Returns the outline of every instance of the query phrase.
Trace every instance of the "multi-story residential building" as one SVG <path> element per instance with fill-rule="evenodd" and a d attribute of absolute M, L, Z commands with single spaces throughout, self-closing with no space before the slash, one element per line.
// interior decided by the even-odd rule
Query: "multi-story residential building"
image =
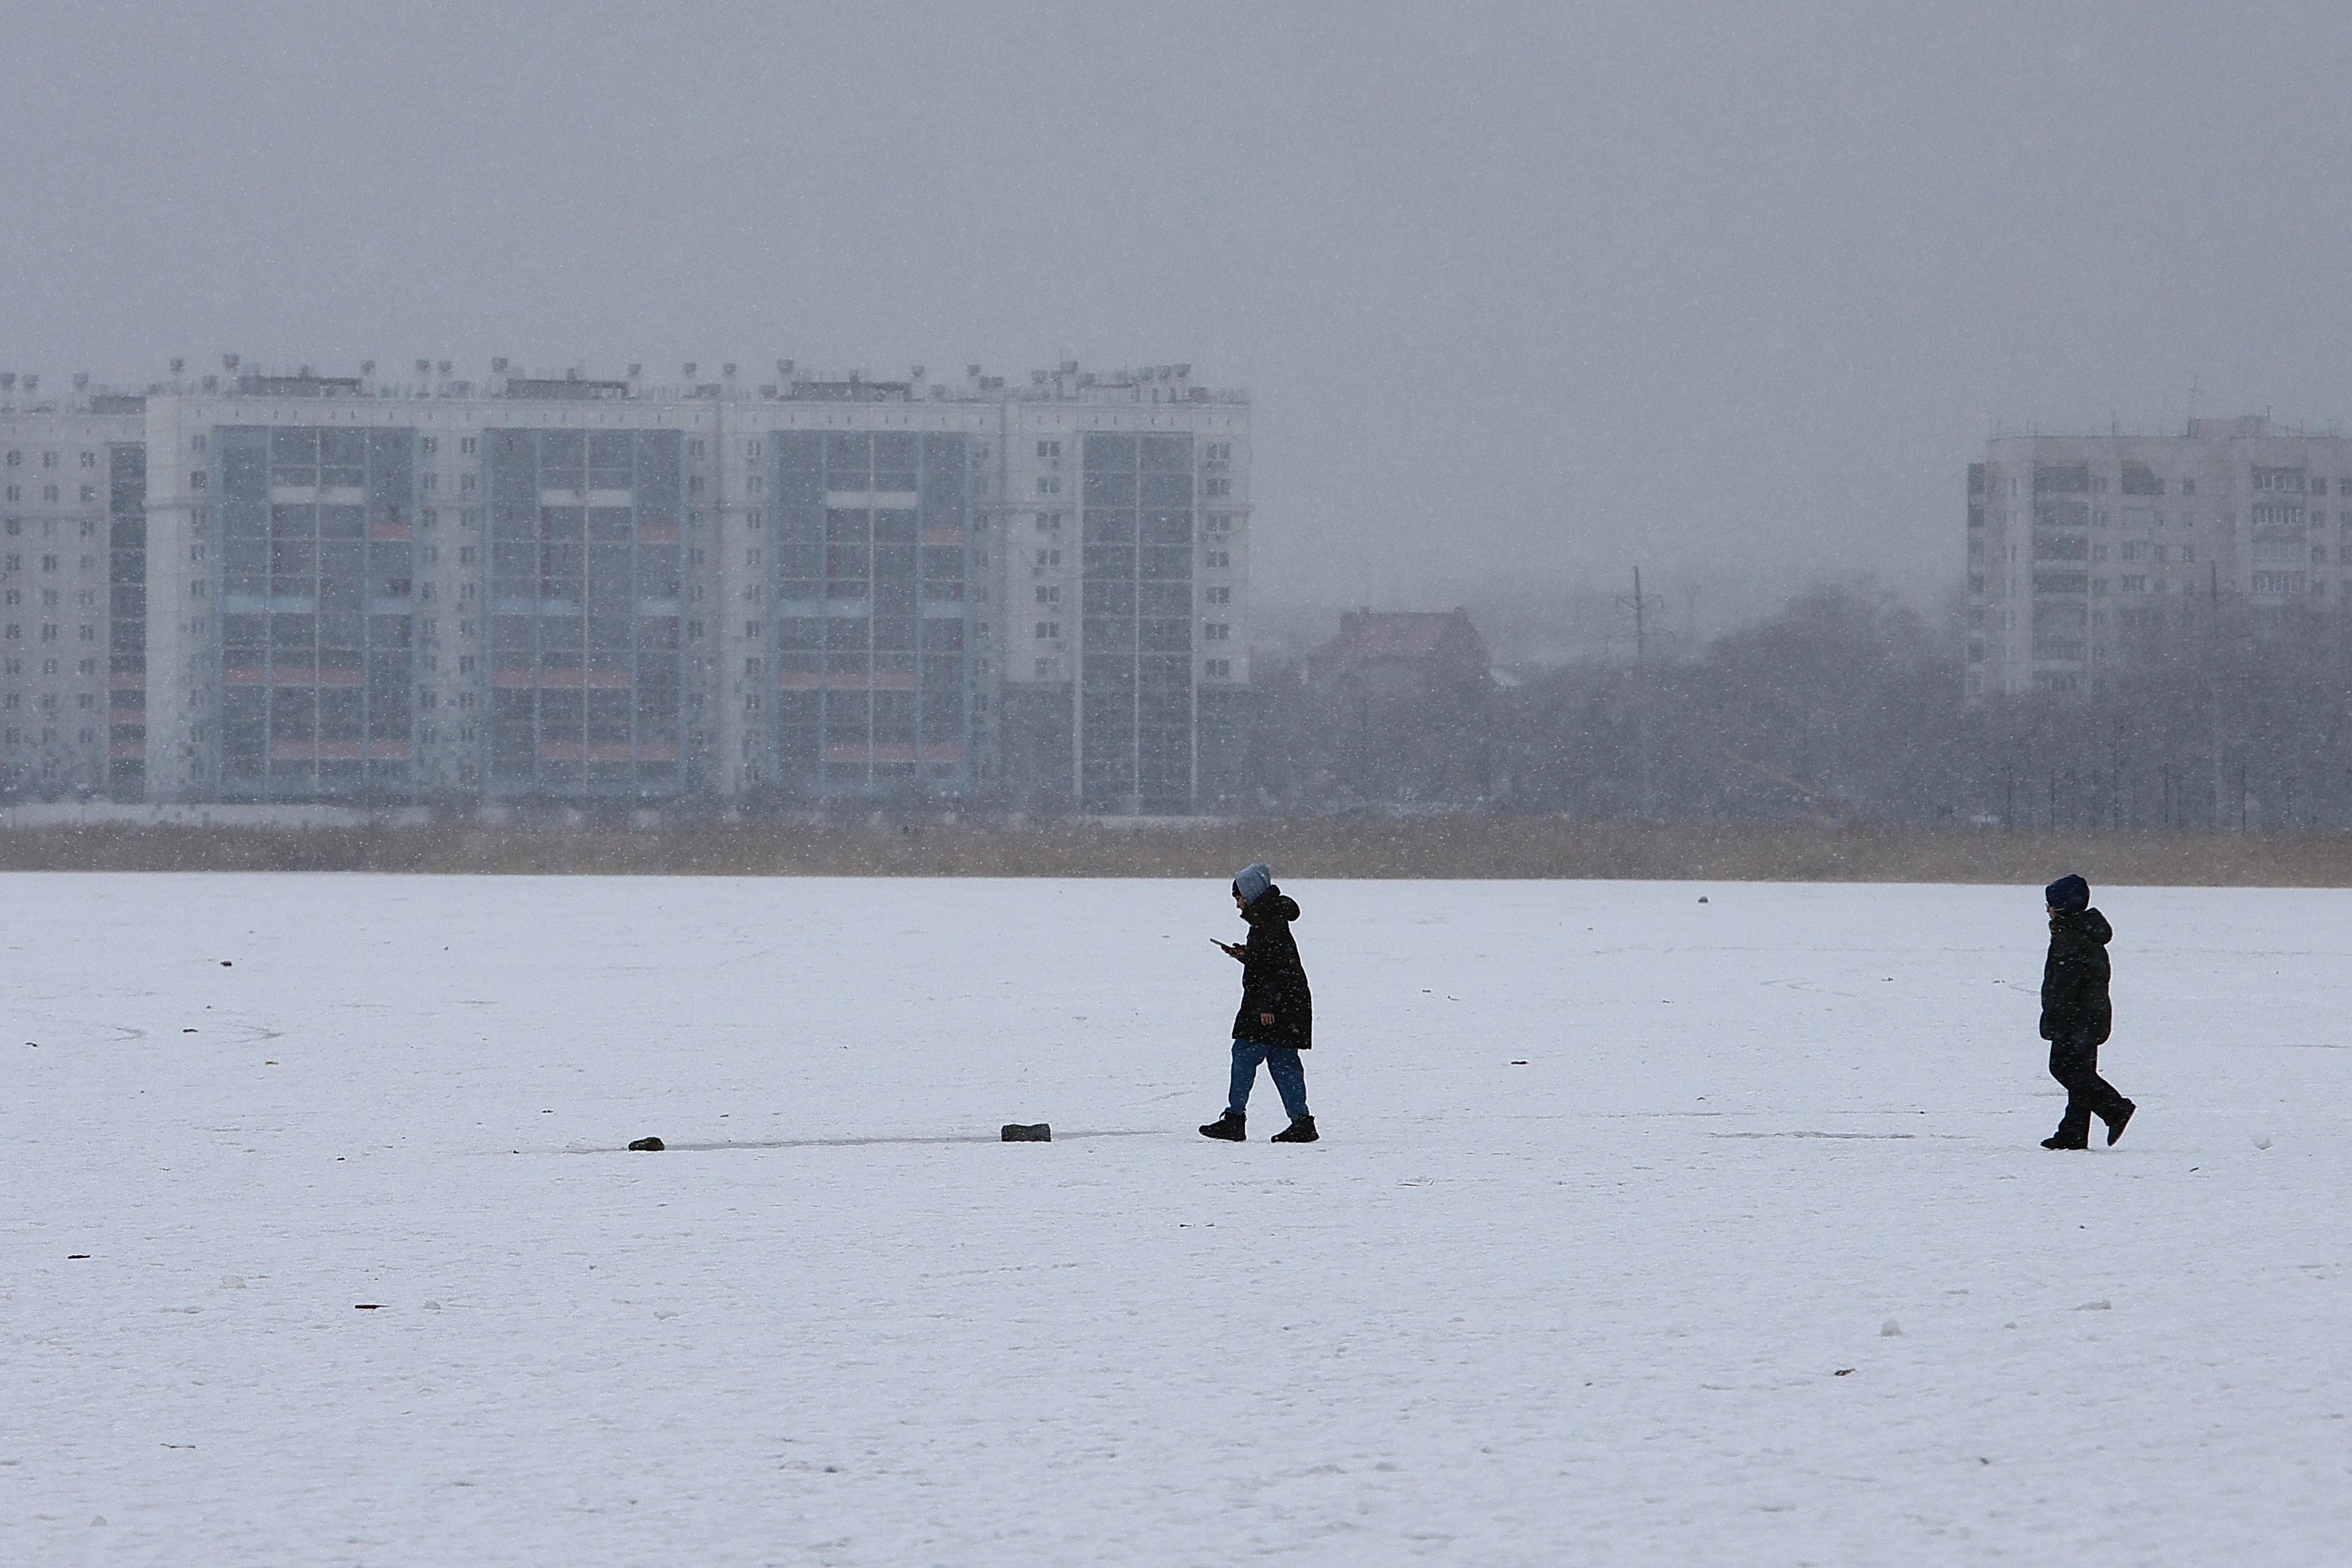
<path fill-rule="evenodd" d="M 2191 420 L 2183 437 L 1995 437 L 1968 474 L 1969 694 L 2087 691 L 2114 666 L 2134 630 L 2164 626 L 2223 595 L 2255 607 L 2341 607 L 2352 568 L 2352 439 L 2282 429 L 2263 417 Z"/>
<path fill-rule="evenodd" d="M 110 787 L 110 755 L 126 759 L 139 740 L 137 718 L 141 563 L 140 481 L 142 435 L 137 402 L 89 394 L 82 386 L 62 405 L 25 407 L 38 396 L 38 378 L 0 374 L 0 788 L 36 794 L 95 794 Z"/>
<path fill-rule="evenodd" d="M 499 361 L 485 382 L 419 361 L 415 381 L 238 372 L 227 375 L 0 412 L 10 462 L 81 464 L 43 503 L 7 494 L 9 620 L 21 593 L 90 594 L 86 618 L 24 619 L 10 634 L 89 641 L 79 676 L 10 668 L 14 708 L 0 765 L 19 792 L 100 792 L 153 801 L 816 800 L 941 796 L 1114 814 L 1198 812 L 1230 793 L 1248 691 L 1249 409 L 1244 396 L 1193 385 L 1188 365 L 1097 377 L 1068 363 L 1013 386 L 973 367 L 959 384 L 810 377 L 780 361 L 776 381 L 748 388 L 728 365 L 717 380 L 531 378 Z M 70 569 L 24 565 L 16 537 L 26 528 L 79 536 Z"/>

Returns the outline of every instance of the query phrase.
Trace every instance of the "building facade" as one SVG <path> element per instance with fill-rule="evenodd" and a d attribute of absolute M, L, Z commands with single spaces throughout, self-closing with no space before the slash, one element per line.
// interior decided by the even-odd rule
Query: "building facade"
<path fill-rule="evenodd" d="M 715 382 L 530 378 L 505 367 L 478 383 L 420 362 L 415 381 L 240 373 L 52 404 L 0 385 L 0 448 L 6 452 L 7 739 L 0 747 L 0 786 L 17 795 L 102 795 L 145 801 L 420 803 L 709 799 L 780 806 L 832 800 L 975 799 L 1030 809 L 1182 816 L 1213 808 L 1233 785 L 1248 698 L 1249 408 L 1245 396 L 1194 385 L 1187 365 L 1097 377 L 1069 363 L 1015 385 L 972 369 L 956 384 L 797 376 L 741 387 L 730 365 Z"/>
<path fill-rule="evenodd" d="M 1995 437 L 1968 473 L 1969 696 L 2042 690 L 2063 695 L 2087 692 L 2115 666 L 2131 633 L 2182 622 L 2198 605 L 2226 595 L 2254 607 L 2341 608 L 2352 567 L 2352 439 L 2285 430 L 2261 417 L 2193 420 L 2180 437 Z"/>

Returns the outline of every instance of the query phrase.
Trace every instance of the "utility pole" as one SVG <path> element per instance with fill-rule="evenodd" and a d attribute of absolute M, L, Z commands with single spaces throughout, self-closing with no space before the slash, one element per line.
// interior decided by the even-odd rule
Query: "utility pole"
<path fill-rule="evenodd" d="M 2213 809 L 2216 827 L 2222 826 L 2227 819 L 2222 816 L 2225 774 L 2221 741 L 2222 731 L 2219 659 L 2221 641 L 2219 607 L 2218 563 L 2209 559 L 2209 623 L 2208 653 L 2209 712 L 2213 785 Z"/>
<path fill-rule="evenodd" d="M 1636 655 L 1633 683 L 1636 737 L 1638 813 L 1644 821 L 1653 815 L 1653 795 L 1649 737 L 1646 662 L 1646 620 L 1649 610 L 1663 602 L 1661 595 L 1644 595 L 1642 586 L 1639 566 L 1633 568 L 1633 593 L 1630 599 L 1620 595 L 1617 605 L 1633 611 Z"/>

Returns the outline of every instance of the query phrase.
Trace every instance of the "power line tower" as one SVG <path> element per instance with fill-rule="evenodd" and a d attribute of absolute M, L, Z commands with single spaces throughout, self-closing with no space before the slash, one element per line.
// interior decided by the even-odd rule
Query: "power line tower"
<path fill-rule="evenodd" d="M 1633 569 L 1633 591 L 1631 596 L 1618 596 L 1616 606 L 1633 611 L 1634 626 L 1635 659 L 1633 687 L 1636 735 L 1638 813 L 1645 820 L 1653 816 L 1653 794 L 1648 718 L 1649 697 L 1646 653 L 1648 615 L 1664 605 L 1663 595 L 1643 594 L 1639 567 Z"/>

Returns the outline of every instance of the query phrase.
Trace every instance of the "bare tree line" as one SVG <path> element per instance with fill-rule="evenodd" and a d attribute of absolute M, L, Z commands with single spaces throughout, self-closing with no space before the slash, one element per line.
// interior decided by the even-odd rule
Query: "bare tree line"
<path fill-rule="evenodd" d="M 1965 637 L 1871 586 L 1822 584 L 1765 620 L 1717 637 L 1696 656 L 1666 661 L 1577 663 L 1475 683 L 1402 685 L 1377 700 L 1334 703 L 1296 667 L 1268 676 L 1238 807 L 1245 813 L 1451 812 L 1678 822 L 1859 821 L 2036 830 L 2352 828 L 2352 618 L 2302 608 L 2258 608 L 2229 595 L 2184 603 L 2125 631 L 2116 660 L 2095 669 L 2087 691 L 1964 698 Z"/>

